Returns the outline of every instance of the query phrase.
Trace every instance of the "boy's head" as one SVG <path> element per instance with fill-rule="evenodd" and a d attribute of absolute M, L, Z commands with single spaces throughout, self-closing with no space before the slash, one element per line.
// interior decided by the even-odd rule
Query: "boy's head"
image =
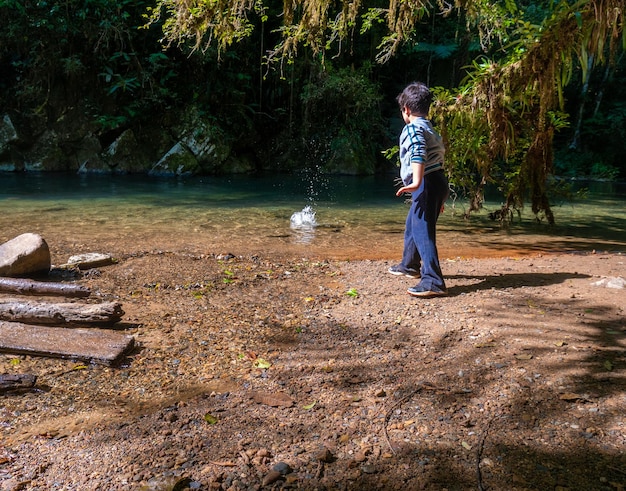
<path fill-rule="evenodd" d="M 412 115 L 427 116 L 432 102 L 433 96 L 429 88 L 423 82 L 413 82 L 406 87 L 397 97 L 396 99 L 400 107 L 400 111 L 404 111 L 406 107 Z"/>

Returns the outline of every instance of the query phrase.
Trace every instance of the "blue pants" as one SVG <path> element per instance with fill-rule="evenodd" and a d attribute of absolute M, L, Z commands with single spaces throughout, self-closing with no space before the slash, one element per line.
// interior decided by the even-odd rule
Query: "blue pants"
<path fill-rule="evenodd" d="M 442 207 L 449 194 L 449 188 L 447 179 L 443 170 L 430 173 L 424 176 L 420 188 L 412 193 L 412 203 L 406 220 L 402 266 L 420 271 L 421 279 L 419 284 L 429 291 L 445 292 L 446 288 L 440 266 L 436 242 L 436 223 Z"/>

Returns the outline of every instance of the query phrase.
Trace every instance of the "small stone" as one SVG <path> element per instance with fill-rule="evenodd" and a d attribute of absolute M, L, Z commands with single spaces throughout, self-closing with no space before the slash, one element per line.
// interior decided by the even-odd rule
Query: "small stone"
<path fill-rule="evenodd" d="M 265 486 L 269 485 L 275 482 L 281 478 L 282 476 L 280 472 L 273 470 L 272 470 L 268 472 L 268 474 L 263 478 L 262 483 L 262 485 Z"/>
<path fill-rule="evenodd" d="M 366 455 L 362 452 L 358 452 L 354 454 L 354 460 L 357 462 L 364 462 L 366 459 Z"/>
<path fill-rule="evenodd" d="M 350 480 L 358 480 L 361 475 L 362 471 L 359 469 L 351 469 L 347 474 L 347 479 Z"/>
<path fill-rule="evenodd" d="M 325 448 L 324 448 L 318 452 L 315 457 L 319 461 L 327 463 L 331 463 L 334 459 L 333 455 L 329 449 Z"/>
<path fill-rule="evenodd" d="M 288 485 L 292 485 L 298 482 L 299 479 L 297 475 L 293 474 L 291 474 L 285 477 L 285 484 Z"/>
<path fill-rule="evenodd" d="M 366 474 L 373 474 L 377 473 L 377 470 L 375 466 L 371 465 L 362 465 L 361 468 L 362 472 Z"/>
<path fill-rule="evenodd" d="M 375 396 L 378 397 L 386 397 L 386 391 L 384 389 L 380 389 L 380 390 L 376 392 Z"/>
<path fill-rule="evenodd" d="M 287 464 L 283 462 L 277 462 L 272 468 L 273 471 L 279 472 L 282 476 L 289 474 L 293 472 L 293 469 Z"/>
<path fill-rule="evenodd" d="M 97 253 L 86 253 L 84 254 L 80 254 L 69 257 L 67 264 L 69 266 L 76 266 L 81 270 L 85 270 L 110 265 L 114 263 L 113 258 L 109 254 Z"/>

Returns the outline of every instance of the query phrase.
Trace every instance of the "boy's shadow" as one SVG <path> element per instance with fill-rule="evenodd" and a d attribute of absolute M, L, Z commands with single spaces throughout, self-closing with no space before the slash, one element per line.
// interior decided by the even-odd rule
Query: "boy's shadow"
<path fill-rule="evenodd" d="M 489 275 L 473 274 L 466 274 L 450 275 L 446 276 L 446 280 L 460 280 L 468 283 L 452 286 L 448 286 L 448 292 L 449 296 L 454 296 L 474 292 L 481 290 L 512 288 L 531 287 L 537 287 L 558 284 L 570 279 L 576 279 L 591 278 L 591 275 L 576 273 L 566 273 L 562 272 L 550 273 L 532 273 L 518 273 Z"/>

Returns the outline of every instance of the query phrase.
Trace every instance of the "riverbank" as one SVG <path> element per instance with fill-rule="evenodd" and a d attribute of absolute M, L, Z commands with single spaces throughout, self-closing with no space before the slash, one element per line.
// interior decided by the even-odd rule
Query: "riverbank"
<path fill-rule="evenodd" d="M 404 293 L 414 280 L 386 274 L 391 259 L 331 260 L 284 254 L 227 254 L 230 250 L 142 249 L 121 241 L 101 242 L 101 247 L 116 251 L 117 263 L 86 274 L 79 282 L 95 291 L 97 299 L 119 300 L 126 311 L 122 326 L 141 346 L 118 368 L 87 366 L 75 361 L 0 355 L 0 369 L 6 373 L 32 373 L 38 376 L 37 390 L 3 395 L 0 410 L 0 490 L 168 489 L 186 483 L 194 489 L 278 489 L 581 489 L 618 490 L 626 474 L 624 412 L 626 408 L 624 292 L 601 285 L 603 279 L 624 276 L 626 255 L 587 251 L 567 253 L 529 253 L 479 259 L 447 254 L 443 265 L 450 296 L 419 301 Z M 51 241 L 56 257 L 75 252 L 81 243 L 70 239 Z"/>

